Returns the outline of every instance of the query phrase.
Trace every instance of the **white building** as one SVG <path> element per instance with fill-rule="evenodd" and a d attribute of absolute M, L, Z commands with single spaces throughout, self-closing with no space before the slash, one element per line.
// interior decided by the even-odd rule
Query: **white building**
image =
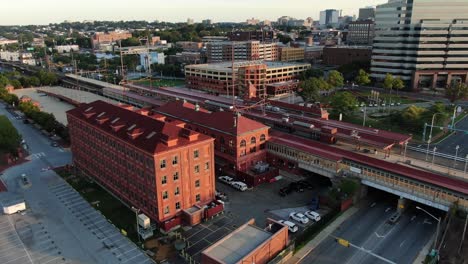
<path fill-rule="evenodd" d="M 79 46 L 77 45 L 57 45 L 59 46 L 55 46 L 55 48 L 59 54 L 75 52 L 79 51 Z"/>

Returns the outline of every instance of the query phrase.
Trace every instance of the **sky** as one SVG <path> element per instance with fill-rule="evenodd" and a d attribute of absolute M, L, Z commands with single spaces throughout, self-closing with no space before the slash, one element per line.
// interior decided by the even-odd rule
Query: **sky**
<path fill-rule="evenodd" d="M 2 11 L 0 18 L 0 25 L 17 25 L 40 24 L 59 23 L 67 20 L 72 21 L 95 20 L 137 20 L 179 22 L 185 22 L 189 18 L 193 18 L 197 23 L 204 19 L 211 19 L 215 22 L 241 22 L 253 17 L 263 20 L 275 21 L 279 16 L 289 16 L 300 19 L 311 17 L 316 20 L 319 18 L 319 11 L 326 9 L 342 9 L 344 15 L 358 15 L 358 9 L 362 7 L 373 6 L 387 2 L 387 0 L 76 0 L 72 1 L 60 0 L 0 0 Z"/>

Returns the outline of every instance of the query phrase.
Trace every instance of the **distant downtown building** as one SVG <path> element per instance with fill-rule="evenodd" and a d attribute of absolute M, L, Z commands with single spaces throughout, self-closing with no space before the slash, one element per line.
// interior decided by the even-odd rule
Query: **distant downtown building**
<path fill-rule="evenodd" d="M 320 14 L 320 18 L 319 22 L 321 26 L 326 26 L 330 25 L 335 26 L 337 25 L 339 21 L 339 17 L 341 16 L 341 12 L 340 10 L 330 9 L 326 9 L 328 10 L 321 11 Z"/>
<path fill-rule="evenodd" d="M 298 82 L 297 80 L 301 73 L 305 71 L 312 66 L 308 63 L 274 62 L 264 61 L 236 61 L 234 64 L 234 74 L 235 90 L 233 93 L 233 70 L 231 62 L 212 63 L 208 64 L 189 65 L 185 66 L 185 78 L 187 87 L 191 89 L 202 90 L 215 94 L 226 95 L 235 95 L 249 98 L 254 97 L 262 97 L 266 91 L 270 95 L 277 95 L 287 93 L 297 88 Z M 282 84 L 276 87 L 275 84 Z"/>
<path fill-rule="evenodd" d="M 164 116 L 158 115 L 148 115 L 148 111 L 142 110 L 135 112 L 128 106 L 117 106 L 100 101 L 96 101 L 88 104 L 82 104 L 78 107 L 67 112 L 68 125 L 71 141 L 71 150 L 73 154 L 73 164 L 84 174 L 89 177 L 128 206 L 134 206 L 161 226 L 177 219 L 176 223 L 180 223 L 182 219 L 187 219 L 185 223 L 194 224 L 201 221 L 201 217 L 194 217 L 193 213 L 200 210 L 215 199 L 214 148 L 214 139 L 206 135 L 184 128 L 180 121 L 172 122 L 166 121 Z"/>
<path fill-rule="evenodd" d="M 467 82 L 468 68 L 468 0 L 406 0 L 394 1 L 376 7 L 376 35 L 374 39 L 371 70 L 371 76 L 378 79 L 383 79 L 388 72 L 411 84 L 412 89 L 417 90 L 427 88 L 431 89 L 447 87 L 453 81 Z"/>

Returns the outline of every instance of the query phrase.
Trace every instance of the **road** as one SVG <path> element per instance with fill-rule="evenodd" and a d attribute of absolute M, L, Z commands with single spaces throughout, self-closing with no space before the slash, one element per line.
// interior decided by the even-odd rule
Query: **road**
<path fill-rule="evenodd" d="M 455 155 L 456 147 L 458 144 L 459 148 L 458 153 L 458 157 L 466 157 L 468 154 L 468 132 L 466 133 L 459 131 L 454 133 L 436 144 L 438 152 L 441 152 L 453 155 Z M 466 117 L 455 124 L 455 128 L 461 130 L 468 131 L 468 117 Z"/>
<path fill-rule="evenodd" d="M 387 223 L 388 218 L 395 212 L 396 200 L 394 204 L 380 201 L 381 202 L 368 202 L 360 210 L 333 232 L 333 235 L 343 238 L 354 244 L 399 264 L 412 263 L 413 261 L 435 232 L 436 226 L 436 222 L 422 212 L 413 208 L 405 212 L 397 223 L 393 225 Z M 326 239 L 300 262 L 301 264 L 314 263 L 338 263 L 361 264 L 366 263 L 371 264 L 382 263 L 386 262 L 352 247 L 347 248 L 340 245 L 331 237 Z"/>
<path fill-rule="evenodd" d="M 62 166 L 71 162 L 71 154 L 69 150 L 51 146 L 51 141 L 32 126 L 25 124 L 5 109 L 4 105 L 0 103 L 0 114 L 8 117 L 27 143 L 30 154 L 27 162 L 4 171 L 2 177 L 8 188 L 8 192 L 0 192 L 0 202 L 13 197 L 25 198 L 27 208 L 26 214 L 0 215 L 0 263 L 18 264 L 31 263 L 66 264 L 91 263 L 124 263 L 131 259 L 131 263 L 152 263 L 143 252 L 127 239 L 63 180 L 54 171 L 46 168 Z M 31 184 L 24 185 L 20 179 L 22 174 L 26 174 Z"/>

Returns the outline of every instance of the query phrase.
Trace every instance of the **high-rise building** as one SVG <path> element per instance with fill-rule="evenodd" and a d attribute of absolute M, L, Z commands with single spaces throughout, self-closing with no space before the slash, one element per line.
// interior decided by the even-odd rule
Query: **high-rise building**
<path fill-rule="evenodd" d="M 359 11 L 359 15 L 358 20 L 374 20 L 375 18 L 375 8 L 373 7 L 366 7 L 364 8 L 360 8 Z"/>
<path fill-rule="evenodd" d="M 376 13 L 376 34 L 374 38 L 371 71 L 371 76 L 378 79 L 383 79 L 388 72 L 411 84 L 412 89 L 437 88 L 445 88 L 454 81 L 467 82 L 468 68 L 468 44 L 466 44 L 468 37 L 468 0 L 402 0 L 400 1 L 389 1 L 389 3 L 377 6 Z"/>
<path fill-rule="evenodd" d="M 350 22 L 348 26 L 348 33 L 346 41 L 347 41 L 348 45 L 372 45 L 375 32 L 374 23 L 374 21 L 370 20 L 364 20 L 362 21 L 358 21 Z"/>
<path fill-rule="evenodd" d="M 67 112 L 68 125 L 71 142 L 71 150 L 73 154 L 73 163 L 77 169 L 101 186 L 128 206 L 134 206 L 162 226 L 170 220 L 180 223 L 181 218 L 188 219 L 188 223 L 194 223 L 192 216 L 194 211 L 200 210 L 215 199 L 214 139 L 207 135 L 184 128 L 182 122 L 166 121 L 164 116 L 158 115 L 152 115 L 146 110 L 132 111 L 129 106 L 117 106 L 100 101 L 96 101 L 88 104 L 82 104 L 78 107 Z"/>
<path fill-rule="evenodd" d="M 321 11 L 320 14 L 320 25 L 323 26 L 334 26 L 338 24 L 338 19 L 341 15 L 341 11 L 333 9 L 326 9 L 328 10 Z"/>

